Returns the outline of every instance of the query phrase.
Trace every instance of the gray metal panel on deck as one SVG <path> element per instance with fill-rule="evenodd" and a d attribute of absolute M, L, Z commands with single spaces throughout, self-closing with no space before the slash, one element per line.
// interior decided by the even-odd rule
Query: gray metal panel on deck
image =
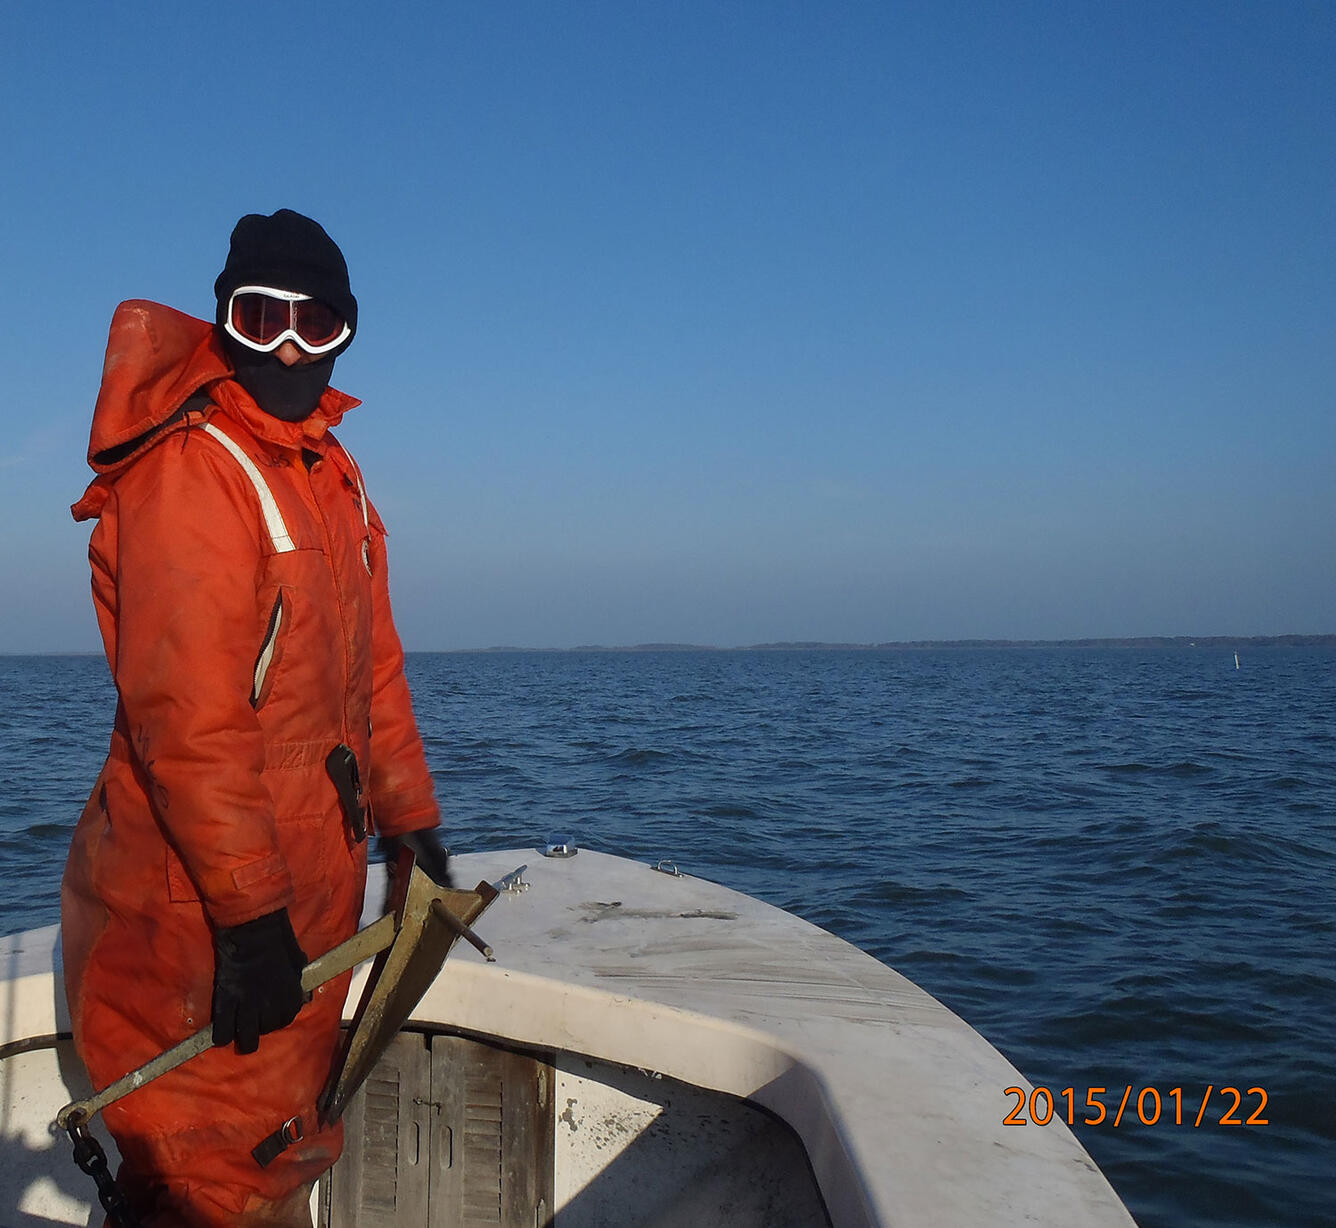
<path fill-rule="evenodd" d="M 420 1093 L 430 1085 L 430 1052 L 422 1035 L 404 1034 L 391 1044 L 344 1113 L 345 1153 L 330 1175 L 330 1228 L 349 1228 L 361 1224 L 374 1224 L 386 1228 L 422 1228 L 428 1221 L 431 1114 Z"/>
<path fill-rule="evenodd" d="M 538 1059 L 462 1038 L 405 1032 L 395 1038 L 345 1112 L 345 1152 L 330 1175 L 324 1226 L 337 1228 L 372 1225 L 387 1228 L 548 1228 L 553 1202 L 553 1155 L 552 1068 Z"/>
<path fill-rule="evenodd" d="M 435 1147 L 433 1223 L 460 1224 L 468 1228 L 529 1228 L 549 1222 L 553 1203 L 553 1114 L 551 1098 L 552 1067 L 527 1055 L 492 1048 L 460 1037 L 436 1036 L 432 1038 L 431 1100 L 438 1106 L 439 1121 L 448 1127 Z"/>

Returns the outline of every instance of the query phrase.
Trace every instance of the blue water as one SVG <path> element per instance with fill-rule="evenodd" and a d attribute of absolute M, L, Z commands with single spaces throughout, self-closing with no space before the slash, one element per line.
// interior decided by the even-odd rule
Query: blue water
<path fill-rule="evenodd" d="M 1336 728 L 1336 649 L 1245 648 L 1240 667 L 1224 649 L 1099 647 L 845 652 L 524 653 L 411 656 L 409 678 L 454 846 L 461 851 L 532 845 L 551 831 L 570 831 L 582 844 L 647 860 L 671 856 L 682 868 L 758 895 L 827 927 L 900 969 L 972 1023 L 1035 1084 L 1074 1091 L 1077 1133 L 1142 1226 L 1336 1224 Z M 104 752 L 115 697 L 100 658 L 1 658 L 0 933 L 54 921 L 64 848 Z M 1244 1092 L 1241 1121 L 1267 1096 L 1266 1125 L 1221 1125 L 1224 1085 Z M 1160 1090 L 1164 1109 L 1154 1126 L 1136 1120 L 1136 1097 L 1146 1085 Z M 1106 1086 L 1107 1122 L 1082 1126 L 1090 1086 Z M 1192 1123 L 1208 1084 L 1216 1091 L 1201 1126 Z M 1111 1123 L 1126 1085 L 1135 1089 L 1120 1126 Z M 1181 1088 L 1183 1125 L 1174 1125 L 1172 1089 Z M 1015 1104 L 997 1088 L 999 1119 Z"/>

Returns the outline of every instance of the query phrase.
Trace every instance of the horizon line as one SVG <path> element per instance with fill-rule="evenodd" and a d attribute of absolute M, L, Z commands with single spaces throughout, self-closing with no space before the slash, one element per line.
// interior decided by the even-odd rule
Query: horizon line
<path fill-rule="evenodd" d="M 791 640 L 725 645 L 667 641 L 617 645 L 583 644 L 566 647 L 552 646 L 497 645 L 471 648 L 404 648 L 406 655 L 460 655 L 498 653 L 644 652 L 649 651 L 712 652 L 809 651 L 880 651 L 934 648 L 1130 646 L 1145 645 L 1208 646 L 1230 645 L 1275 646 L 1307 646 L 1336 644 L 1336 632 L 1321 633 L 1099 636 L 1053 638 L 989 638 L 925 639 L 871 642 Z M 74 650 L 0 651 L 0 658 L 104 656 L 99 649 Z"/>
<path fill-rule="evenodd" d="M 546 646 L 498 645 L 479 648 L 405 649 L 406 654 L 435 655 L 519 652 L 541 653 L 672 651 L 726 652 L 843 650 L 854 651 L 902 650 L 940 648 L 1144 645 L 1218 646 L 1224 644 L 1261 646 L 1268 645 L 1305 646 L 1336 643 L 1336 633 L 1286 633 L 1274 635 L 1152 635 L 1115 637 L 1017 638 L 1013 639 L 989 638 L 931 639 L 874 642 L 838 641 L 772 641 L 739 645 L 720 645 L 670 641 L 617 645 L 585 644 L 568 647 Z"/>

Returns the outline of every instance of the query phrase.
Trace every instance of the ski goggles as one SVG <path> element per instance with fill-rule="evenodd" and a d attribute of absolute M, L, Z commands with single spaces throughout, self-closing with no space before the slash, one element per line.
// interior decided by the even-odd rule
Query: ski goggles
<path fill-rule="evenodd" d="M 224 326 L 229 335 L 246 346 L 263 353 L 272 352 L 289 339 L 310 355 L 320 355 L 335 349 L 351 336 L 351 329 L 346 321 L 330 306 L 306 294 L 261 286 L 243 286 L 234 290 L 229 300 Z"/>

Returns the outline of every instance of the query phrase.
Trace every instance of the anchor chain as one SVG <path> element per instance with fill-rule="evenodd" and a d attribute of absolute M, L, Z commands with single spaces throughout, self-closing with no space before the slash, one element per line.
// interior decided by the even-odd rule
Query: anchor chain
<path fill-rule="evenodd" d="M 110 1224 L 117 1228 L 142 1228 L 141 1222 L 112 1175 L 104 1149 L 89 1130 L 85 1121 L 72 1118 L 66 1128 L 73 1145 L 74 1161 L 81 1170 L 92 1177 L 97 1187 L 99 1202 L 108 1215 Z"/>

